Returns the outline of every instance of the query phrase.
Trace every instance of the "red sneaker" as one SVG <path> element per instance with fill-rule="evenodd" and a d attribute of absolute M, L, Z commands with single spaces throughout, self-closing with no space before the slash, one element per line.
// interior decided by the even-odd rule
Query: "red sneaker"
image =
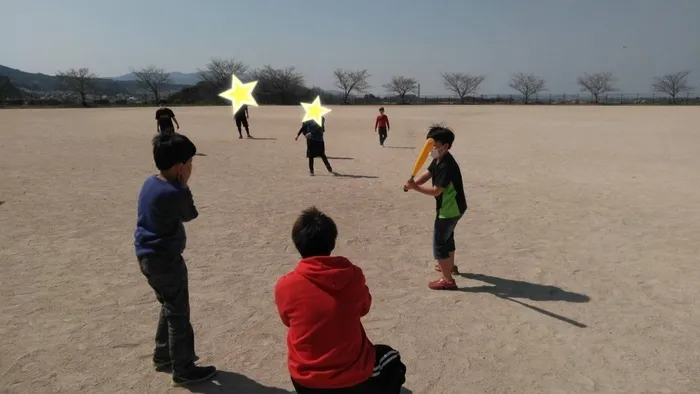
<path fill-rule="evenodd" d="M 458 288 L 455 281 L 449 282 L 444 279 L 445 278 L 440 278 L 439 280 L 431 282 L 429 282 L 429 288 L 433 290 L 457 290 Z"/>
<path fill-rule="evenodd" d="M 457 265 L 453 265 L 452 272 L 452 274 L 459 274 L 458 267 Z M 439 265 L 437 263 L 435 266 L 435 271 L 438 272 L 442 272 L 442 271 Z"/>

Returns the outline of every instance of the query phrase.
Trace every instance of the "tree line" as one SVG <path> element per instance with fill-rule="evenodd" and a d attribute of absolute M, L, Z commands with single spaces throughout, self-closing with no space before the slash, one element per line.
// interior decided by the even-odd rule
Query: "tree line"
<path fill-rule="evenodd" d="M 198 70 L 201 81 L 195 85 L 184 89 L 171 96 L 170 100 L 185 103 L 210 103 L 219 102 L 218 94 L 230 86 L 232 73 L 244 82 L 257 80 L 258 84 L 254 93 L 256 100 L 262 104 L 297 104 L 301 100 L 308 100 L 324 92 L 317 87 L 307 87 L 303 74 L 293 67 L 277 68 L 268 65 L 253 69 L 244 63 L 234 58 L 214 58 L 202 69 Z M 359 94 L 366 94 L 372 86 L 368 81 L 371 76 L 367 69 L 352 70 L 339 68 L 333 71 L 334 86 L 342 91 L 342 102 L 347 104 L 351 96 Z M 478 92 L 486 77 L 465 72 L 443 72 L 441 75 L 445 88 L 456 95 L 462 104 L 468 96 Z M 654 92 L 667 94 L 673 103 L 679 94 L 694 90 L 688 80 L 691 71 L 679 71 L 653 78 L 651 85 Z M 97 77 L 86 68 L 63 70 L 56 75 L 70 90 L 80 96 L 82 103 L 86 105 L 86 96 L 93 91 Z M 575 80 L 583 92 L 591 93 L 596 104 L 602 95 L 619 90 L 614 86 L 617 80 L 611 72 L 596 72 L 591 74 L 586 73 Z M 164 86 L 171 83 L 170 74 L 164 69 L 153 65 L 132 70 L 140 85 L 151 92 L 157 100 L 162 96 Z M 522 95 L 525 104 L 533 97 L 548 90 L 545 79 L 532 73 L 519 72 L 512 75 L 508 86 Z M 401 103 L 406 103 L 410 94 L 419 95 L 420 83 L 415 77 L 395 75 L 386 83 L 382 85 L 386 92 L 398 98 Z"/>

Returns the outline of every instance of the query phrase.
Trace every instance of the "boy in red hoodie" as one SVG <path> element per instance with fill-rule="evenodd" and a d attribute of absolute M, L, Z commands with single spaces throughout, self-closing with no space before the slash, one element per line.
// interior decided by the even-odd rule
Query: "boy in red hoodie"
<path fill-rule="evenodd" d="M 279 279 L 275 288 L 275 300 L 282 323 L 289 328 L 287 336 L 288 368 L 297 394 L 345 393 L 380 394 L 399 394 L 405 379 L 406 368 L 397 351 L 386 345 L 373 345 L 367 337 L 360 319 L 369 312 L 372 300 L 362 270 L 342 256 L 330 256 L 336 244 L 337 228 L 333 220 L 312 206 L 303 211 L 294 224 L 292 231 L 292 239 L 302 258 L 295 270 Z"/>

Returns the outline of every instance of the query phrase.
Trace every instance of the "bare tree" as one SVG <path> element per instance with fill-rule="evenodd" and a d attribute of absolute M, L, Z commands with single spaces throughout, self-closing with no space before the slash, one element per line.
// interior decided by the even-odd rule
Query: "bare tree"
<path fill-rule="evenodd" d="M 367 80 L 370 76 L 366 69 L 353 71 L 351 70 L 335 69 L 334 74 L 336 81 L 335 86 L 343 90 L 343 103 L 347 104 L 349 95 L 355 91 L 360 93 L 364 93 L 368 90 L 370 86 Z"/>
<path fill-rule="evenodd" d="M 139 70 L 131 70 L 143 87 L 149 90 L 154 94 L 156 101 L 160 101 L 160 94 L 163 86 L 171 82 L 170 77 L 170 73 L 165 72 L 164 68 L 159 68 L 154 65 L 150 65 Z"/>
<path fill-rule="evenodd" d="M 599 96 L 604 93 L 616 91 L 616 89 L 613 85 L 616 81 L 611 72 L 600 72 L 592 74 L 585 73 L 584 75 L 577 78 L 577 84 L 581 86 L 581 92 L 589 91 L 594 97 L 595 104 L 599 102 Z"/>
<path fill-rule="evenodd" d="M 689 92 L 695 88 L 689 85 L 687 80 L 690 73 L 690 71 L 682 71 L 675 73 L 665 75 L 661 77 L 655 77 L 652 85 L 656 93 L 657 92 L 667 94 L 671 97 L 672 102 L 675 102 L 675 99 L 678 94 L 684 92 Z"/>
<path fill-rule="evenodd" d="M 304 76 L 293 67 L 282 68 L 278 69 L 266 64 L 264 67 L 253 70 L 250 74 L 250 79 L 259 81 L 256 87 L 256 96 L 264 98 L 264 101 L 274 104 L 298 104 L 295 100 L 306 90 Z"/>
<path fill-rule="evenodd" d="M 524 103 L 527 104 L 530 97 L 539 93 L 547 90 L 545 80 L 533 74 L 518 73 L 513 75 L 510 84 L 509 82 L 509 87 L 521 93 L 524 97 Z"/>
<path fill-rule="evenodd" d="M 405 103 L 405 97 L 408 92 L 416 93 L 418 88 L 418 82 L 415 78 L 402 76 L 393 76 L 388 84 L 382 86 L 389 92 L 397 94 L 401 98 L 401 103 Z"/>
<path fill-rule="evenodd" d="M 463 103 L 466 96 L 476 91 L 485 79 L 485 76 L 472 75 L 468 73 L 454 72 L 456 73 L 443 73 L 441 74 L 444 81 L 445 88 L 457 94 L 461 102 Z"/>
<path fill-rule="evenodd" d="M 244 63 L 233 58 L 224 59 L 218 58 L 212 58 L 206 66 L 204 70 L 198 70 L 200 76 L 202 80 L 212 85 L 221 90 L 229 88 L 231 84 L 231 77 L 234 73 L 239 79 L 243 79 L 244 74 L 250 69 Z"/>
<path fill-rule="evenodd" d="M 72 69 L 61 71 L 56 74 L 56 77 L 71 90 L 79 95 L 81 99 L 81 103 L 84 107 L 88 107 L 86 100 L 86 95 L 94 90 L 97 77 L 97 75 L 90 72 L 88 68 Z"/>

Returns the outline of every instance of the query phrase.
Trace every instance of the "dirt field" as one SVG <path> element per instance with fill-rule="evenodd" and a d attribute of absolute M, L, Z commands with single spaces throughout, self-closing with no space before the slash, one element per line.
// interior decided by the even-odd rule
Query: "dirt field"
<path fill-rule="evenodd" d="M 363 267 L 375 303 L 364 323 L 371 341 L 398 347 L 409 369 L 407 393 L 691 393 L 700 391 L 700 133 L 700 109 L 689 107 L 552 107 L 442 106 L 438 107 L 386 107 L 392 124 L 387 148 L 381 150 L 372 129 L 376 107 L 336 107 L 328 117 L 326 149 L 340 177 L 327 176 L 319 160 L 316 177 L 307 176 L 304 141 L 293 141 L 303 112 L 300 107 L 251 108 L 252 133 L 261 139 L 239 141 L 234 135 L 229 107 L 174 108 L 184 132 L 199 148 L 191 184 L 201 216 L 187 227 L 192 312 L 201 363 L 212 363 L 221 370 L 216 381 L 188 389 L 200 393 L 280 394 L 292 391 L 286 368 L 285 330 L 276 314 L 271 291 L 277 278 L 294 267 L 297 257 L 290 238 L 291 224 L 301 209 L 314 204 L 335 218 L 340 230 L 337 251 Z M 0 390 L 4 393 L 141 393 L 188 392 L 168 387 L 169 375 L 149 370 L 158 307 L 152 292 L 139 272 L 133 250 L 136 198 L 143 180 L 154 171 L 149 142 L 155 131 L 153 109 L 0 110 Z M 457 229 L 457 262 L 466 274 L 457 279 L 462 291 L 437 293 L 426 288 L 432 277 L 431 236 L 434 202 L 431 197 L 401 191 L 430 122 L 446 121 L 458 134 L 453 152 L 462 167 L 470 210 Z"/>

